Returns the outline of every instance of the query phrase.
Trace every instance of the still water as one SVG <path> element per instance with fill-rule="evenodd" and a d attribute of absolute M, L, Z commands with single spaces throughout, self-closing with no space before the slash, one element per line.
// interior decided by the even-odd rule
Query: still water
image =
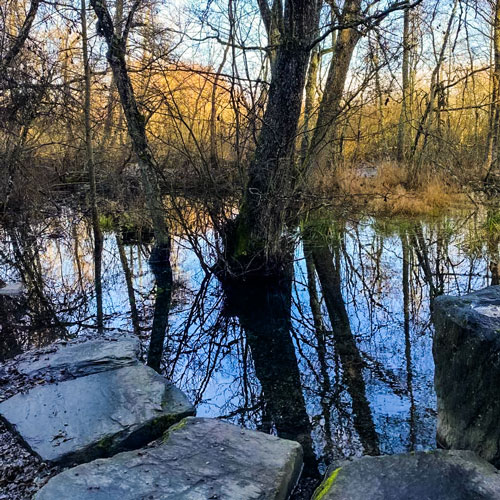
<path fill-rule="evenodd" d="M 216 258 L 217 239 L 211 229 L 197 218 L 190 228 L 177 228 L 173 244 L 172 265 L 174 278 L 172 302 L 162 360 L 162 371 L 196 403 L 198 416 L 220 417 L 245 426 L 297 439 L 304 445 L 311 465 L 322 471 L 330 461 L 367 453 L 386 454 L 435 448 L 436 401 L 433 386 L 433 373 L 431 308 L 433 296 L 440 294 L 464 294 L 490 285 L 489 253 L 498 248 L 498 241 L 490 242 L 482 210 L 424 220 L 353 217 L 335 223 L 323 214 L 320 227 L 323 237 L 316 240 L 315 262 L 304 257 L 309 254 L 297 232 L 289 303 L 278 293 L 239 289 L 240 315 L 233 315 L 218 279 L 208 271 Z M 7 282 L 25 281 L 26 293 L 18 298 L 0 297 L 0 361 L 61 338 L 70 338 L 95 327 L 95 306 L 92 232 L 86 217 L 68 210 L 62 213 L 33 216 L 1 228 L 0 259 L 0 278 Z M 111 226 L 105 232 L 103 259 L 103 298 L 106 329 L 139 333 L 147 348 L 155 303 L 155 279 L 148 265 L 150 247 L 146 238 L 117 237 Z M 277 313 L 288 308 L 288 318 Z M 330 285 L 330 303 L 325 295 Z"/>

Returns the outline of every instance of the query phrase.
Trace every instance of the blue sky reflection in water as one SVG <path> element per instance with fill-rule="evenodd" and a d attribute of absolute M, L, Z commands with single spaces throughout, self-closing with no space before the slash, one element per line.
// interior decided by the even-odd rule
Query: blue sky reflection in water
<path fill-rule="evenodd" d="M 428 220 L 390 220 L 369 218 L 347 222 L 340 249 L 342 293 L 355 345 L 359 352 L 366 395 L 382 454 L 435 447 L 435 396 L 433 388 L 432 325 L 430 321 L 430 279 L 434 289 L 452 294 L 463 294 L 489 285 L 487 245 L 484 241 L 484 219 L 478 214 L 464 214 Z M 221 287 L 215 277 L 206 275 L 189 241 L 194 241 L 177 234 L 173 249 L 174 293 L 163 359 L 164 372 L 197 403 L 199 416 L 224 417 L 241 424 L 273 432 L 273 425 L 253 366 L 251 350 L 236 318 L 227 316 Z M 4 360 L 26 349 L 53 341 L 58 336 L 77 335 L 95 323 L 94 310 L 91 233 L 85 219 L 69 215 L 49 222 L 28 224 L 4 231 L 1 253 L 0 277 L 6 281 L 18 280 L 20 276 L 31 276 L 26 297 L 14 303 L 2 303 L 0 354 Z M 330 460 L 363 453 L 362 440 L 354 423 L 353 404 L 324 304 L 320 304 L 325 328 L 323 355 L 318 347 L 310 305 L 307 274 L 302 245 L 296 248 L 295 275 L 292 292 L 292 340 L 299 369 L 306 410 L 311 422 L 314 451 L 322 464 Z M 114 232 L 105 233 L 103 261 L 104 308 L 107 327 L 131 331 L 129 296 Z M 135 243 L 124 247 L 130 269 L 145 345 L 148 339 L 154 304 L 154 280 L 147 263 L 149 246 Z M 199 245 L 210 261 L 210 231 L 198 238 Z M 408 256 L 406 274 L 403 268 L 403 252 Z M 408 300 L 405 326 L 405 295 Z"/>

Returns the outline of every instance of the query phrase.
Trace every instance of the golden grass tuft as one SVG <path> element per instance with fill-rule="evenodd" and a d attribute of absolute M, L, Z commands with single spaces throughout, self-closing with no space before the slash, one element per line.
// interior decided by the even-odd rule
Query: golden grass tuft
<path fill-rule="evenodd" d="M 458 187 L 450 184 L 438 173 L 425 172 L 419 180 L 415 183 L 418 187 L 414 189 L 408 189 L 408 169 L 392 162 L 379 163 L 376 167 L 368 166 L 361 166 L 346 168 L 338 171 L 335 177 L 335 188 L 344 195 L 351 197 L 358 202 L 362 201 L 367 208 L 379 213 L 387 214 L 416 215 L 436 215 L 465 203 L 465 197 Z M 334 183 L 331 178 L 330 187 Z"/>

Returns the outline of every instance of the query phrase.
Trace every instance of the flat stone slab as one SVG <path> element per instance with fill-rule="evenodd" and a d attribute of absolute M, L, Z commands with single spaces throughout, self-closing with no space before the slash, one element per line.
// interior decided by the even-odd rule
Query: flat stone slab
<path fill-rule="evenodd" d="M 67 465 L 89 461 L 99 457 L 110 456 L 120 451 L 138 448 L 159 437 L 169 426 L 188 415 L 194 415 L 194 409 L 184 394 L 149 367 L 138 365 L 98 373 L 58 383 L 35 387 L 26 393 L 18 394 L 0 404 L 0 415 L 14 431 L 18 433 L 28 447 L 45 461 Z"/>
<path fill-rule="evenodd" d="M 500 468 L 500 286 L 492 286 L 485 289 L 461 297 L 445 296 L 436 299 L 433 318 L 435 326 L 435 333 L 433 343 L 433 352 L 435 364 L 435 385 L 438 411 L 437 438 L 440 445 L 444 448 L 471 450 Z"/>
<path fill-rule="evenodd" d="M 187 418 L 166 432 L 163 442 L 156 447 L 119 454 L 109 459 L 102 459 L 70 469 L 52 478 L 35 496 L 36 500 L 52 500 L 62 498 L 66 500 L 136 500 L 149 498 L 167 500 L 285 500 L 298 480 L 302 464 L 302 448 L 298 443 L 255 431 L 243 430 L 236 426 L 213 419 L 197 418 Z"/>
<path fill-rule="evenodd" d="M 70 376 L 77 377 L 84 376 L 99 372 L 131 365 L 137 364 L 140 353 L 140 342 L 136 337 L 124 336 L 118 338 L 89 340 L 84 342 L 76 343 L 57 344 L 49 347 L 44 352 L 35 354 L 29 353 L 22 356 L 16 364 L 17 371 L 27 376 L 32 377 L 49 374 L 56 379 Z"/>
<path fill-rule="evenodd" d="M 469 451 L 439 451 L 377 457 L 365 457 L 329 472 L 323 482 L 313 496 L 313 500 L 495 500 L 500 499 L 500 472 L 490 464 Z"/>

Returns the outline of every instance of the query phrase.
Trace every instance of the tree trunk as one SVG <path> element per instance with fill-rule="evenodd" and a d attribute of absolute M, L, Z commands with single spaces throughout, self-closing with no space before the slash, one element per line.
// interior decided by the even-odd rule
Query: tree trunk
<path fill-rule="evenodd" d="M 406 9 L 404 12 L 403 46 L 402 79 L 402 97 L 401 110 L 399 118 L 398 128 L 397 161 L 401 164 L 406 158 L 406 153 L 408 129 L 408 95 L 410 84 L 410 63 L 409 65 L 411 45 L 410 44 L 410 10 Z"/>
<path fill-rule="evenodd" d="M 97 204 L 97 199 L 96 178 L 92 137 L 91 120 L 91 73 L 89 60 L 87 26 L 86 5 L 85 0 L 81 0 L 82 47 L 84 70 L 84 120 L 87 170 L 89 176 L 90 190 L 90 204 L 94 243 L 94 278 L 96 298 L 97 328 L 99 333 L 103 332 L 104 325 L 103 312 L 102 271 L 103 236 L 100 228 Z"/>
<path fill-rule="evenodd" d="M 308 71 L 305 92 L 303 134 L 301 144 L 301 162 L 305 161 L 310 144 L 314 126 L 315 126 L 314 114 L 314 108 L 316 101 L 317 89 L 318 83 L 319 69 L 321 58 L 321 53 L 318 47 L 312 53 Z"/>
<path fill-rule="evenodd" d="M 446 50 L 451 34 L 453 24 L 459 3 L 459 0 L 454 0 L 452 10 L 448 21 L 440 51 L 437 57 L 436 64 L 431 76 L 431 80 L 427 104 L 419 124 L 411 151 L 411 159 L 414 163 L 409 176 L 409 183 L 410 187 L 416 187 L 420 165 L 421 158 L 417 158 L 417 154 L 420 139 L 423 137 L 423 145 L 421 151 L 425 148 L 430 131 L 430 127 L 432 122 L 436 100 L 440 87 L 440 80 L 439 76 L 442 65 L 445 59 Z"/>
<path fill-rule="evenodd" d="M 293 160 L 310 52 L 312 48 L 313 37 L 317 30 L 319 19 L 320 1 L 286 0 L 279 46 L 276 50 L 276 55 L 266 110 L 263 119 L 254 157 L 249 169 L 248 182 L 230 250 L 228 255 L 236 260 L 243 257 L 252 258 L 260 254 L 266 262 L 279 253 L 294 178 Z"/>
<path fill-rule="evenodd" d="M 338 138 L 337 121 L 341 111 L 341 103 L 348 71 L 355 48 L 362 34 L 354 28 L 348 28 L 340 31 L 337 36 L 330 67 L 325 86 L 325 91 L 319 108 L 315 131 L 313 135 L 307 159 L 303 167 L 303 175 L 307 176 L 319 169 L 323 169 L 332 163 L 332 145 Z M 347 23 L 355 21 L 361 15 L 361 0 L 350 0 L 345 4 L 340 22 Z M 326 148 L 324 143 L 329 144 Z"/>
<path fill-rule="evenodd" d="M 134 152 L 138 159 L 142 177 L 148 209 L 152 220 L 155 237 L 155 246 L 164 250 L 164 255 L 160 258 L 168 260 L 170 251 L 170 237 L 164 216 L 164 210 L 157 178 L 157 166 L 149 146 L 146 134 L 145 121 L 139 110 L 130 78 L 128 72 L 125 56 L 126 52 L 126 34 L 117 34 L 108 10 L 103 0 L 89 0 L 98 18 L 100 34 L 105 38 L 108 47 L 107 58 L 110 65 L 119 94 Z M 158 252 L 154 252 L 155 258 L 159 257 Z"/>
<path fill-rule="evenodd" d="M 500 0 L 497 0 L 495 4 L 494 13 L 493 47 L 494 57 L 493 84 L 492 95 L 492 108 L 490 128 L 492 147 L 491 161 L 486 175 L 484 181 L 485 186 L 488 190 L 495 187 L 495 178 L 500 179 L 500 144 Z"/>
<path fill-rule="evenodd" d="M 7 51 L 7 52 L 0 62 L 0 74 L 12 64 L 14 60 L 21 50 L 28 37 L 30 31 L 38 10 L 41 0 L 32 0 L 30 4 L 30 8 L 21 28 L 18 34 L 15 38 L 14 41 Z"/>

